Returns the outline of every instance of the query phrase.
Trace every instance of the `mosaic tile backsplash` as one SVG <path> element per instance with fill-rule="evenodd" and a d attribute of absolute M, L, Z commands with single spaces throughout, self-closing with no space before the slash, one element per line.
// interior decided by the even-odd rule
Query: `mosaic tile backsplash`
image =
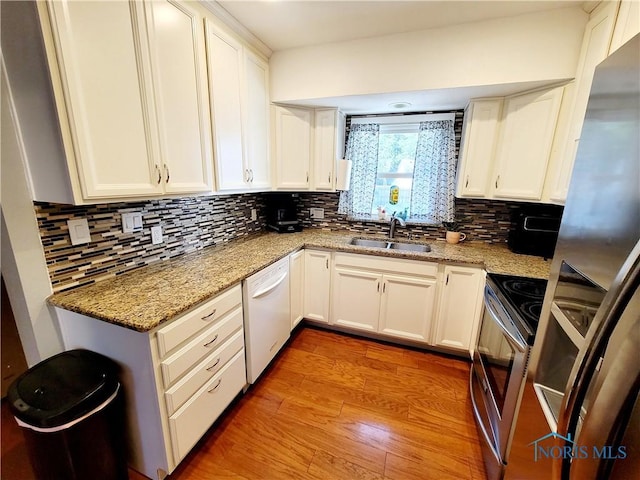
<path fill-rule="evenodd" d="M 53 290 L 56 292 L 100 281 L 130 270 L 261 231 L 265 223 L 262 198 L 257 194 L 195 197 L 85 206 L 76 206 L 42 203 L 35 203 L 36 215 Z M 68 234 L 67 219 L 84 218 L 88 220 L 91 237 L 91 243 L 72 246 Z M 143 231 L 134 233 L 122 233 L 121 212 L 142 212 L 143 220 Z M 164 243 L 152 245 L 151 226 L 162 225 Z M 254 207 L 259 215 L 256 221 L 251 221 L 251 211 Z"/>
<path fill-rule="evenodd" d="M 523 203 L 490 200 L 468 199 L 461 199 L 455 198 L 455 204 L 456 218 L 467 218 L 461 229 L 467 236 L 467 241 L 482 241 L 488 243 L 506 243 L 511 225 L 512 213 L 521 207 Z M 389 222 L 356 222 L 346 220 L 346 215 L 337 214 L 339 193 L 325 193 L 321 194 L 301 193 L 298 217 L 305 228 L 318 228 L 330 230 L 342 230 L 351 231 L 355 234 L 388 235 L 389 229 Z M 440 226 L 410 224 L 406 227 L 399 226 L 396 230 L 396 237 L 427 241 L 445 238 L 445 229 Z M 323 208 L 325 218 L 321 220 L 310 219 L 309 208 Z"/>

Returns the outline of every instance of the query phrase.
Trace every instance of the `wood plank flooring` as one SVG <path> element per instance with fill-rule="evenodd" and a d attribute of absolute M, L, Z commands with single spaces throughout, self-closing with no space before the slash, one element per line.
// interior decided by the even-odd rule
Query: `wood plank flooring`
<path fill-rule="evenodd" d="M 308 327 L 295 331 L 287 346 L 253 386 L 231 406 L 169 478 L 174 480 L 237 479 L 291 479 L 442 480 L 455 479 L 484 480 L 485 474 L 468 391 L 469 363 L 462 360 Z M 12 459 L 5 458 L 5 414 L 3 405 L 2 479 L 18 478 L 26 480 L 33 477 L 5 477 L 5 461 L 10 460 L 13 467 L 17 447 L 12 443 Z M 136 480 L 143 477 L 131 471 L 131 478 Z"/>

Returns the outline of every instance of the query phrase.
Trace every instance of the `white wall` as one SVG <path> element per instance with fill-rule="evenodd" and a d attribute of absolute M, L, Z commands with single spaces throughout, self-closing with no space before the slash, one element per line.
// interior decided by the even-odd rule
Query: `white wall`
<path fill-rule="evenodd" d="M 63 350 L 61 338 L 54 310 L 46 304 L 46 299 L 52 292 L 34 209 L 24 167 L 24 151 L 11 99 L 5 69 L 2 61 L 0 80 L 2 84 L 1 97 L 1 193 L 2 229 L 1 246 L 2 272 L 14 313 L 18 330 L 27 361 L 30 366 Z"/>
<path fill-rule="evenodd" d="M 281 102 L 339 96 L 476 86 L 574 78 L 584 29 L 589 16 L 578 6 L 513 17 L 465 24 L 449 27 L 274 52 L 270 59 L 271 85 L 271 101 Z"/>

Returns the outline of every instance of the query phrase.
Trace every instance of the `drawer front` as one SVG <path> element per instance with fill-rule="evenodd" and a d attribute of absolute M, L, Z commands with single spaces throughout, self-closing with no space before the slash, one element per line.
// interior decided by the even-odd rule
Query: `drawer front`
<path fill-rule="evenodd" d="M 209 327 L 211 323 L 217 321 L 228 312 L 242 303 L 242 293 L 240 285 L 237 285 L 232 288 L 190 311 L 157 332 L 157 340 L 160 359 L 193 335 L 202 330 Z"/>
<path fill-rule="evenodd" d="M 334 265 L 382 272 L 399 273 L 429 277 L 436 277 L 438 270 L 438 263 L 400 258 L 391 258 L 360 254 L 352 254 L 339 252 L 334 255 Z"/>
<path fill-rule="evenodd" d="M 244 348 L 234 356 L 232 360 L 197 392 L 194 396 L 173 415 L 169 419 L 172 444 L 176 464 L 180 462 L 246 384 Z"/>
<path fill-rule="evenodd" d="M 205 383 L 220 371 L 234 355 L 244 347 L 244 334 L 242 329 L 238 331 L 214 352 L 206 358 L 165 393 L 168 415 L 171 415 L 181 406 Z"/>
<path fill-rule="evenodd" d="M 165 389 L 178 379 L 198 362 L 210 353 L 215 350 L 230 336 L 237 330 L 242 328 L 243 322 L 243 314 L 241 306 L 229 313 L 225 317 L 197 336 L 173 354 L 161 362 L 161 368 Z"/>

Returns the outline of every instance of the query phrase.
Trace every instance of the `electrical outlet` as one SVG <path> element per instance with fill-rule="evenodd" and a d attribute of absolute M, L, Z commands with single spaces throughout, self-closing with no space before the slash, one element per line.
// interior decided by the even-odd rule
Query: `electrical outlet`
<path fill-rule="evenodd" d="M 155 226 L 151 227 L 151 232 L 152 244 L 155 244 L 154 245 L 163 243 L 163 238 L 162 227 L 160 226 Z"/>
<path fill-rule="evenodd" d="M 251 211 L 251 219 L 252 221 L 256 221 L 257 219 L 257 210 L 254 208 L 252 208 Z"/>
<path fill-rule="evenodd" d="M 81 219 L 76 219 L 68 220 L 67 223 L 72 246 L 86 243 L 89 243 L 91 240 L 87 219 L 83 218 Z"/>
<path fill-rule="evenodd" d="M 312 208 L 311 207 L 310 212 L 311 219 L 324 219 L 324 209 L 322 208 Z"/>
<path fill-rule="evenodd" d="M 127 213 L 121 213 L 122 223 L 122 229 L 123 233 L 132 233 L 142 231 L 143 225 L 142 218 L 142 214 L 139 212 L 131 212 Z"/>

